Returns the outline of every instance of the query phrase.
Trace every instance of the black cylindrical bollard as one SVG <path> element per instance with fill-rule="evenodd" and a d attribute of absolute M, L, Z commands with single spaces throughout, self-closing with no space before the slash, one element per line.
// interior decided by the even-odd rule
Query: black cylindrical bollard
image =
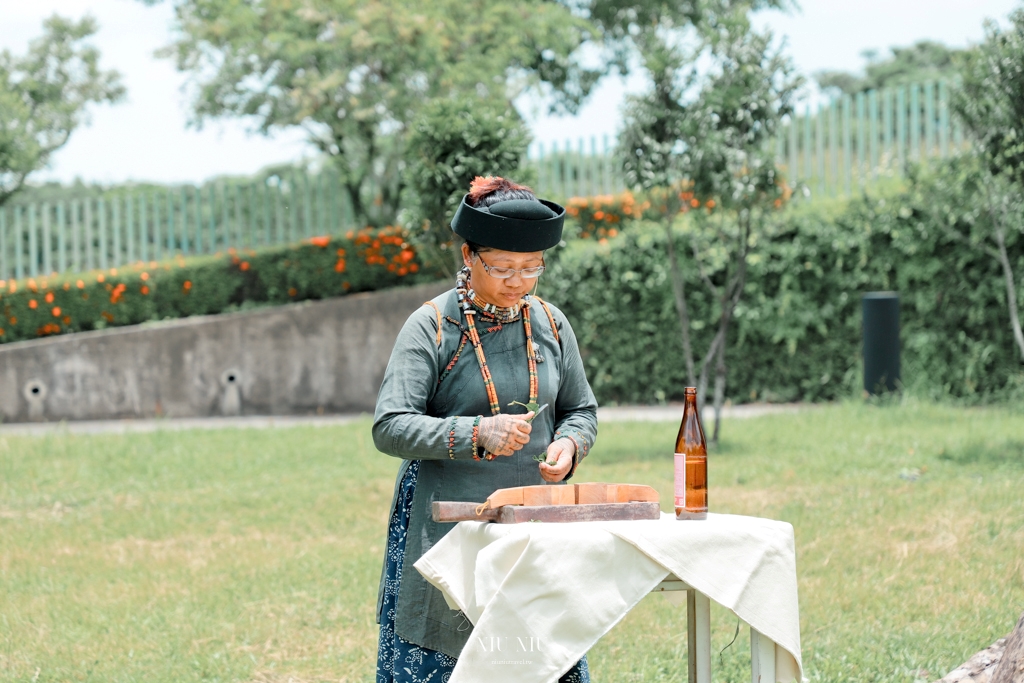
<path fill-rule="evenodd" d="M 864 378 L 864 389 L 870 394 L 896 390 L 900 379 L 899 301 L 898 293 L 893 292 L 871 292 L 862 296 Z"/>

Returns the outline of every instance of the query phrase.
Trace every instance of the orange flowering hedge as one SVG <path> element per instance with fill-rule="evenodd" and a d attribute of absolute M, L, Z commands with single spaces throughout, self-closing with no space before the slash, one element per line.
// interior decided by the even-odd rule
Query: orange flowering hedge
<path fill-rule="evenodd" d="M 617 236 L 630 222 L 642 219 L 660 221 L 668 211 L 671 203 L 677 205 L 679 214 L 699 210 L 710 213 L 719 208 L 715 199 L 710 197 L 697 197 L 693 191 L 692 182 L 684 181 L 669 187 L 651 189 L 639 197 L 628 191 L 613 195 L 600 195 L 592 197 L 573 197 L 566 203 L 566 212 L 569 220 L 575 223 L 577 230 L 575 237 L 582 239 L 604 240 Z M 789 201 L 793 191 L 787 184 L 779 183 L 780 194 L 774 201 L 775 208 L 780 208 Z"/>
<path fill-rule="evenodd" d="M 414 248 L 406 242 L 402 231 L 396 228 L 354 230 L 343 236 L 317 236 L 300 244 L 219 254 L 145 263 L 101 271 L 22 280 L 0 280 L 0 343 L 36 338 L 44 336 L 195 315 L 212 314 L 234 309 L 243 303 L 272 305 L 374 290 L 435 279 L 437 274 L 424 271 Z"/>
<path fill-rule="evenodd" d="M 566 214 L 577 226 L 579 231 L 577 237 L 583 239 L 603 239 L 617 236 L 627 221 L 643 218 L 645 213 L 650 207 L 650 201 L 636 199 L 632 192 L 625 191 L 615 195 L 599 195 L 591 197 L 573 197 L 566 204 Z"/>

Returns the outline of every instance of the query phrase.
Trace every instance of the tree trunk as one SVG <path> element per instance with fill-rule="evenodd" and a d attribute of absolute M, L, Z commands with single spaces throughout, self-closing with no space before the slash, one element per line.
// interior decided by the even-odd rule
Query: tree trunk
<path fill-rule="evenodd" d="M 1024 363 L 1024 336 L 1018 314 L 1015 283 L 1012 268 L 1007 253 L 1005 243 L 1005 231 L 1007 207 L 1007 199 L 1005 194 L 1000 194 L 999 211 L 1005 220 L 1001 220 L 997 214 L 996 200 L 993 196 L 993 188 L 999 184 L 999 176 L 991 175 L 991 182 L 985 184 L 988 207 L 994 233 L 993 238 L 997 246 L 996 250 L 986 247 L 986 251 L 995 257 L 1002 267 L 1005 285 L 1007 289 L 1007 305 L 1009 310 L 1011 329 L 1021 357 L 1021 362 Z"/>
<path fill-rule="evenodd" d="M 361 179 L 353 178 L 350 170 L 344 167 L 339 159 L 335 166 L 339 174 L 340 183 L 345 196 L 348 200 L 350 209 L 352 213 L 352 219 L 357 225 L 351 227 L 359 227 L 360 223 L 365 224 L 366 218 L 360 192 L 361 183 Z"/>
<path fill-rule="evenodd" d="M 706 403 L 706 393 L 708 385 L 709 371 L 712 362 L 717 355 L 719 346 L 724 338 L 722 331 L 722 324 L 724 321 L 724 311 L 722 316 L 719 320 L 719 329 L 712 341 L 708 352 L 703 359 L 701 363 L 699 376 L 697 384 L 697 395 L 698 411 L 703 415 L 703 410 Z M 722 301 L 723 312 L 725 305 Z"/>
<path fill-rule="evenodd" d="M 707 354 L 702 361 L 698 384 L 698 409 L 703 418 L 703 410 L 706 403 L 706 395 L 712 362 L 718 359 L 722 367 L 722 374 L 719 379 L 719 370 L 716 365 L 715 396 L 713 400 L 716 411 L 716 423 L 711 443 L 716 443 L 719 431 L 717 411 L 720 407 L 718 395 L 720 389 L 724 398 L 725 381 L 724 368 L 724 349 L 726 342 L 728 330 L 735 302 L 732 297 L 723 297 L 720 303 L 722 310 L 718 329 Z"/>
<path fill-rule="evenodd" d="M 0 188 L 0 207 L 3 207 L 11 197 L 23 188 L 28 174 L 26 173 L 19 173 L 16 182 L 12 183 L 10 187 L 6 189 Z"/>
<path fill-rule="evenodd" d="M 716 424 L 712 441 L 717 442 L 719 430 L 718 414 L 721 404 L 718 395 L 720 390 L 724 401 L 725 381 L 725 365 L 724 356 L 728 330 L 735 308 L 741 299 L 746 277 L 746 257 L 748 253 L 752 216 L 749 208 L 741 218 L 740 245 L 737 261 L 736 275 L 731 281 L 727 280 L 727 286 L 721 290 L 719 302 L 721 308 L 719 327 L 707 354 L 702 361 L 698 387 L 698 410 L 703 411 L 708 383 L 708 373 L 712 362 L 721 354 L 719 360 L 720 368 L 716 367 L 716 381 L 715 390 Z"/>
<path fill-rule="evenodd" d="M 687 375 L 687 386 L 695 386 L 695 369 L 690 334 L 690 324 L 685 295 L 685 282 L 682 275 L 677 258 L 672 230 L 672 225 L 678 209 L 670 203 L 665 219 L 666 241 L 670 264 L 670 274 L 677 313 L 680 324 L 684 358 Z"/>
<path fill-rule="evenodd" d="M 726 364 L 725 360 L 726 344 L 722 343 L 719 347 L 717 358 L 714 392 L 714 399 L 715 419 L 712 438 L 712 443 L 717 444 L 719 439 L 721 422 L 721 413 L 724 400 L 724 396 L 726 381 Z"/>
<path fill-rule="evenodd" d="M 1007 302 L 1009 310 L 1011 327 L 1020 355 L 1022 364 L 1024 361 L 1024 335 L 1019 317 L 1014 276 L 1007 252 L 1003 227 L 999 226 L 996 230 L 996 240 L 998 248 L 998 260 L 1002 266 L 1007 294 Z"/>
<path fill-rule="evenodd" d="M 992 676 L 991 683 L 1024 683 L 1024 614 L 1023 612 L 1013 631 L 1007 640 L 1002 657 Z"/>

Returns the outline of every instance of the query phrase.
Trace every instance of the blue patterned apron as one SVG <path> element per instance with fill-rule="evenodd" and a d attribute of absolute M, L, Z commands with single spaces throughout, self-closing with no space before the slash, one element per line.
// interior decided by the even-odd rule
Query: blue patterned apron
<path fill-rule="evenodd" d="M 420 462 L 414 459 L 401 480 L 397 503 L 389 522 L 386 562 L 384 599 L 381 617 L 376 682 L 381 683 L 448 683 L 457 660 L 443 653 L 413 644 L 398 636 L 395 631 L 395 620 L 398 591 L 403 569 L 403 559 L 412 503 Z M 568 672 L 559 679 L 559 683 L 591 683 L 585 654 Z"/>

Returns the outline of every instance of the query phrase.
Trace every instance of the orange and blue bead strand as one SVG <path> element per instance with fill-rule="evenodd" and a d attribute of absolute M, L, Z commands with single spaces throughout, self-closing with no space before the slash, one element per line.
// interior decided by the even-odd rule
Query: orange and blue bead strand
<path fill-rule="evenodd" d="M 476 312 L 473 304 L 479 305 L 479 299 L 469 286 L 469 268 L 464 268 L 458 273 L 456 288 L 457 298 L 467 322 L 466 335 L 473 346 L 481 372 L 492 415 L 500 414 L 500 404 L 497 394 L 475 324 Z M 536 359 L 536 352 L 533 342 L 530 315 L 530 298 L 528 294 L 524 302 L 513 307 L 503 309 L 490 304 L 484 304 L 486 312 L 505 323 L 512 322 L 521 313 L 523 317 L 529 377 L 529 403 L 536 403 L 539 395 L 539 386 Z M 495 458 L 494 454 L 485 453 L 484 457 L 489 460 Z M 463 350 L 461 343 L 456 356 Z M 480 458 L 474 453 L 475 460 Z"/>
<path fill-rule="evenodd" d="M 532 328 L 530 314 L 529 297 L 523 308 L 523 320 L 526 339 L 527 354 L 529 374 L 529 403 L 536 403 L 539 395 L 538 386 L 538 378 L 536 356 L 536 351 L 532 336 Z"/>

